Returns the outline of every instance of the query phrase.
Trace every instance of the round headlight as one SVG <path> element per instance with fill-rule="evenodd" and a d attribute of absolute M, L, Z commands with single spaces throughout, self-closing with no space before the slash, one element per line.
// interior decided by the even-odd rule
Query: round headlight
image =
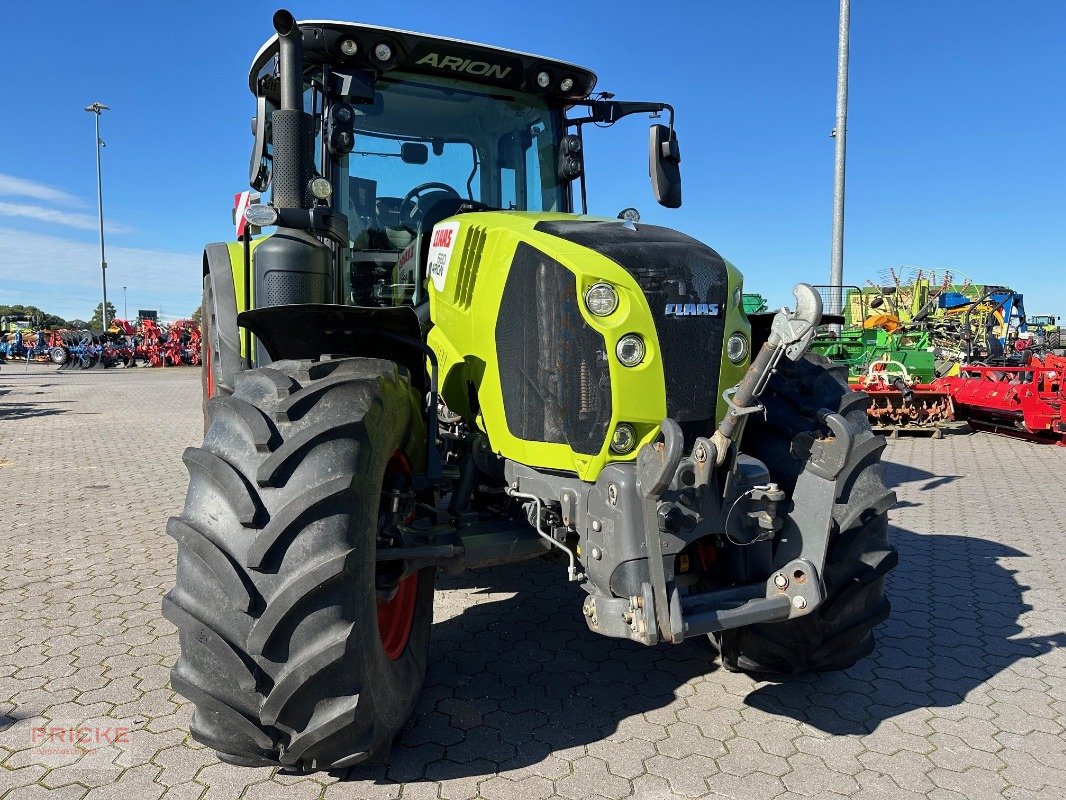
<path fill-rule="evenodd" d="M 278 219 L 278 213 L 275 208 L 270 205 L 255 203 L 250 205 L 245 209 L 244 216 L 247 222 L 258 227 L 262 227 L 274 225 Z"/>
<path fill-rule="evenodd" d="M 585 298 L 586 306 L 591 313 L 597 316 L 607 316 L 614 312 L 619 304 L 615 289 L 610 284 L 601 282 L 593 285 L 586 293 Z"/>
<path fill-rule="evenodd" d="M 540 88 L 544 89 L 548 88 L 551 82 L 551 77 L 549 73 L 545 71 L 537 72 L 536 79 L 537 84 Z"/>
<path fill-rule="evenodd" d="M 636 208 L 628 207 L 624 209 L 617 215 L 619 219 L 630 222 L 635 223 L 640 221 L 640 216 L 639 212 Z"/>
<path fill-rule="evenodd" d="M 748 354 L 748 344 L 747 339 L 743 334 L 736 332 L 730 336 L 727 342 L 726 351 L 727 356 L 732 363 L 739 364 L 744 361 Z"/>
<path fill-rule="evenodd" d="M 358 50 L 358 45 L 356 41 L 349 38 L 345 38 L 340 43 L 339 48 L 342 54 L 347 57 L 354 56 Z"/>
<path fill-rule="evenodd" d="M 741 307 L 743 299 L 742 287 L 739 286 L 734 289 L 733 296 L 733 303 L 735 307 Z"/>
<path fill-rule="evenodd" d="M 328 200 L 332 193 L 332 187 L 330 183 L 326 178 L 320 176 L 312 179 L 310 183 L 310 190 L 313 196 L 319 200 Z"/>
<path fill-rule="evenodd" d="M 632 425 L 625 423 L 620 423 L 616 428 L 612 437 L 610 448 L 612 452 L 623 455 L 632 451 L 636 445 L 637 439 L 635 430 Z"/>
<path fill-rule="evenodd" d="M 566 92 L 570 91 L 574 87 L 574 82 L 572 78 L 566 76 L 560 83 L 559 87 L 561 91 Z"/>
<path fill-rule="evenodd" d="M 387 43 L 378 43 L 374 49 L 374 58 L 381 62 L 387 62 L 391 60 L 393 55 L 393 50 Z"/>
<path fill-rule="evenodd" d="M 628 367 L 633 367 L 641 363 L 644 358 L 646 351 L 645 344 L 642 338 L 636 334 L 627 334 L 619 339 L 616 348 L 616 355 L 619 361 L 624 365 Z"/>

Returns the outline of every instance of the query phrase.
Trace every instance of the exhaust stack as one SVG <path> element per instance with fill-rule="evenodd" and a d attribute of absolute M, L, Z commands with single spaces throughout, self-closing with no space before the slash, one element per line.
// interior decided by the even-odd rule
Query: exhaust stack
<path fill-rule="evenodd" d="M 302 33 L 292 14 L 282 8 L 273 15 L 273 24 L 278 34 L 279 52 L 280 108 L 272 113 L 273 141 L 273 154 L 272 205 L 276 208 L 309 208 L 312 204 L 309 187 L 313 169 L 313 118 L 303 110 L 303 58 Z"/>

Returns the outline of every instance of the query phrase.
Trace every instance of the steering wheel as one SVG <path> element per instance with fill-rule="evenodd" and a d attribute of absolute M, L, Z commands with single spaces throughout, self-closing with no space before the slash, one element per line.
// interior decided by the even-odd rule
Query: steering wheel
<path fill-rule="evenodd" d="M 431 190 L 441 191 L 457 199 L 462 199 L 462 195 L 447 183 L 432 181 L 417 185 L 405 194 L 398 209 L 398 216 L 403 224 L 411 223 L 411 227 L 417 227 L 422 215 L 419 205 L 418 196 L 424 192 Z"/>

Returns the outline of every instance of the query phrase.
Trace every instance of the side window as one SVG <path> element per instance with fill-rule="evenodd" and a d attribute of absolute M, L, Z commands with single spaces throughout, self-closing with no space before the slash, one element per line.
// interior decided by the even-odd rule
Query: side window
<path fill-rule="evenodd" d="M 500 207 L 505 210 L 518 208 L 517 179 L 517 170 L 501 166 L 500 173 L 501 188 L 500 195 Z"/>

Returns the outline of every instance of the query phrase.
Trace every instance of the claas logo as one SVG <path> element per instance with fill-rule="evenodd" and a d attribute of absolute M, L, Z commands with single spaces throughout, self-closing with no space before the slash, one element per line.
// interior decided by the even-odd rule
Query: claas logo
<path fill-rule="evenodd" d="M 438 247 L 448 248 L 452 246 L 453 236 L 455 231 L 450 228 L 444 228 L 435 231 L 432 239 L 431 246 Z"/>

